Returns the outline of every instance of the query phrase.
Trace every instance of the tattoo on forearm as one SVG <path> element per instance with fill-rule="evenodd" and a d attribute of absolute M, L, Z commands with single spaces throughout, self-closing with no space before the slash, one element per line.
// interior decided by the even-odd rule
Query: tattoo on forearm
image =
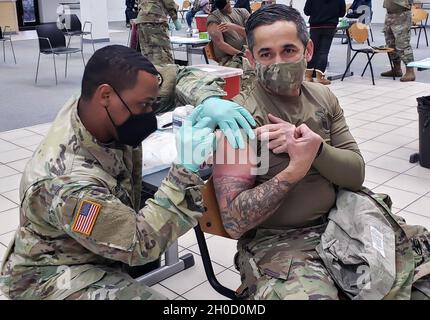
<path fill-rule="evenodd" d="M 276 177 L 256 187 L 253 187 L 253 181 L 247 178 L 222 176 L 224 177 L 214 177 L 214 185 L 217 197 L 220 207 L 220 211 L 223 222 L 226 229 L 232 237 L 238 238 L 247 231 L 252 229 L 257 226 L 265 220 L 278 209 L 287 192 L 292 188 L 293 184 L 286 181 L 281 181 Z"/>

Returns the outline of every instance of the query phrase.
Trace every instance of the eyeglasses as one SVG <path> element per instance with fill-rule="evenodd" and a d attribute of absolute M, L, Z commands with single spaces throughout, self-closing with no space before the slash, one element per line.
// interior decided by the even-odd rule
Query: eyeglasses
<path fill-rule="evenodd" d="M 151 101 L 142 103 L 141 105 L 144 109 L 151 108 L 153 112 L 156 112 L 160 107 L 161 103 L 161 99 L 159 96 Z M 109 84 L 115 93 L 119 98 L 121 101 L 131 114 L 133 114 L 127 103 L 123 100 L 121 96 L 113 86 Z"/>

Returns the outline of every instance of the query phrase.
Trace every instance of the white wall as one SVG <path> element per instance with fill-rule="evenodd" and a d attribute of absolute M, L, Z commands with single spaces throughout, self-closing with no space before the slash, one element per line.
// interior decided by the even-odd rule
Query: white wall
<path fill-rule="evenodd" d="M 66 1 L 58 0 L 38 0 L 40 15 L 40 22 L 43 23 L 54 22 L 56 21 L 58 16 L 56 12 L 57 8 L 58 7 L 60 2 L 64 2 Z"/>

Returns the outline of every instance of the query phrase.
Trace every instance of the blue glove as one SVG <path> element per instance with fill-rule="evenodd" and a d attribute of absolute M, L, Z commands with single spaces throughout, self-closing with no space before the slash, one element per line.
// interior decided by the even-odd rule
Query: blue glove
<path fill-rule="evenodd" d="M 180 19 L 178 19 L 174 21 L 174 24 L 176 31 L 180 31 L 182 29 L 182 25 L 180 21 L 178 20 Z"/>
<path fill-rule="evenodd" d="M 208 159 L 214 148 L 216 140 L 215 135 L 213 132 L 213 128 L 209 126 L 211 119 L 209 118 L 204 118 L 193 125 L 188 119 L 183 122 L 183 124 L 176 134 L 176 141 L 177 155 L 175 163 L 183 166 L 188 170 L 192 172 L 197 172 L 201 164 L 202 164 Z"/>
<path fill-rule="evenodd" d="M 244 150 L 245 146 L 240 130 L 239 126 L 243 128 L 251 140 L 254 139 L 255 135 L 251 127 L 252 126 L 256 126 L 256 122 L 248 111 L 236 103 L 216 97 L 212 97 L 205 99 L 203 103 L 197 107 L 191 115 L 190 119 L 193 123 L 209 116 L 210 120 L 209 126 L 213 128 L 218 126 L 223 132 L 232 147 L 236 149 L 239 148 Z"/>

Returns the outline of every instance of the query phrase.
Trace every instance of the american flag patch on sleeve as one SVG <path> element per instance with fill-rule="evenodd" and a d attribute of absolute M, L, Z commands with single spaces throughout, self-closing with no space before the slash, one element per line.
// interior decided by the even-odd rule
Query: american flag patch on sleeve
<path fill-rule="evenodd" d="M 101 205 L 91 201 L 83 200 L 80 204 L 79 209 L 76 216 L 72 227 L 72 231 L 83 234 L 89 236 L 93 229 L 101 208 Z"/>

